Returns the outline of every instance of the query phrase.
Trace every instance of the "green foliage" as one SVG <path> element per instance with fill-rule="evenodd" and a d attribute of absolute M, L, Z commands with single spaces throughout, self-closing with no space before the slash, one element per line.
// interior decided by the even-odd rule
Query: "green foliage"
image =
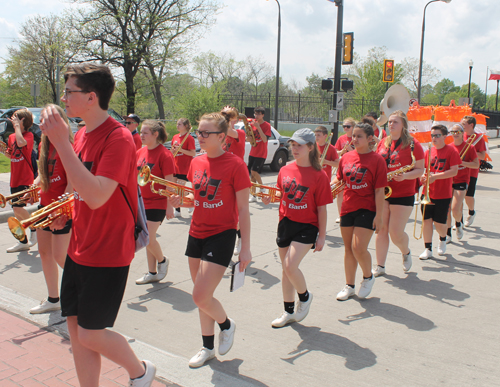
<path fill-rule="evenodd" d="M 11 168 L 10 159 L 5 156 L 2 154 L 0 154 L 0 173 L 5 173 L 10 172 Z"/>
<path fill-rule="evenodd" d="M 219 97 L 220 91 L 220 86 L 212 85 L 212 87 L 201 86 L 192 90 L 188 93 L 183 94 L 177 98 L 177 108 L 180 114 L 181 115 L 189 119 L 192 124 L 195 124 L 203 114 L 212 112 L 219 111 L 221 107 L 221 101 Z"/>

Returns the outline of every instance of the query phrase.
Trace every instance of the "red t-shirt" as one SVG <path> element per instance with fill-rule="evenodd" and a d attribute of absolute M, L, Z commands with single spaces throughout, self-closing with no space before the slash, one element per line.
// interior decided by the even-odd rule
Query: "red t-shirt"
<path fill-rule="evenodd" d="M 462 164 L 459 155 L 454 146 L 450 145 L 445 145 L 444 147 L 438 150 L 436 147 L 432 147 L 431 152 L 431 160 L 430 173 L 436 173 L 443 172 L 448 170 L 453 166 Z M 452 197 L 452 188 L 453 178 L 435 180 L 429 187 L 429 195 L 431 199 L 447 199 Z M 425 155 L 425 165 L 428 166 L 428 154 L 429 150 L 426 150 Z"/>
<path fill-rule="evenodd" d="M 192 162 L 187 177 L 192 183 L 195 195 L 195 207 L 192 217 L 189 234 L 196 238 L 203 239 L 230 229 L 237 229 L 238 215 L 236 196 L 236 192 L 251 186 L 247 168 L 245 164 L 240 158 L 233 154 L 226 152 L 217 158 L 209 158 L 206 154 L 196 157 Z"/>
<path fill-rule="evenodd" d="M 339 158 L 338 154 L 334 146 L 330 144 L 328 144 L 328 148 L 325 160 L 331 161 L 335 161 Z M 332 167 L 329 165 L 323 164 L 323 169 L 326 173 L 326 174 L 329 178 L 331 181 L 332 175 Z M 318 145 L 319 152 L 320 158 L 324 151 L 324 149 L 326 144 L 322 146 Z"/>
<path fill-rule="evenodd" d="M 380 133 L 380 131 L 382 131 L 382 135 L 380 139 L 382 140 L 383 139 L 387 137 L 386 131 L 382 128 L 379 129 L 378 126 L 374 131 L 374 136 L 378 138 Z"/>
<path fill-rule="evenodd" d="M 278 176 L 277 185 L 282 192 L 282 194 L 279 211 L 280 220 L 286 217 L 294 222 L 307 223 L 319 227 L 317 207 L 332 203 L 332 198 L 330 186 L 330 181 L 323 171 L 318 171 L 312 167 L 299 167 L 296 162 L 292 162 L 281 169 Z"/>
<path fill-rule="evenodd" d="M 453 184 L 461 183 L 465 183 L 469 184 L 471 172 L 473 169 L 463 166 L 461 163 L 458 168 L 458 173 L 453 179 Z M 477 153 L 474 147 L 470 146 L 464 156 L 463 161 L 470 162 L 474 161 L 477 157 Z M 460 155 L 466 144 L 464 141 L 460 146 L 453 144 L 459 155 Z"/>
<path fill-rule="evenodd" d="M 400 143 L 396 148 L 397 141 L 392 141 L 390 149 L 385 147 L 385 141 L 381 140 L 377 148 L 377 153 L 381 155 L 386 162 L 388 172 L 391 172 L 411 164 L 411 147 L 409 146 L 403 148 Z M 393 180 L 388 182 L 392 190 L 391 197 L 398 198 L 412 196 L 415 194 L 416 179 L 404 180 L 400 182 Z M 417 162 L 418 161 L 424 159 L 424 151 L 420 143 L 414 139 L 414 147 L 413 154 Z"/>
<path fill-rule="evenodd" d="M 189 156 L 179 151 L 175 157 L 176 174 L 186 175 L 189 169 L 191 161 L 193 160 L 193 156 Z M 188 137 L 183 144 L 181 149 L 190 150 L 196 150 L 195 142 L 194 138 L 188 133 L 181 136 L 178 132 L 178 134 L 174 135 L 171 142 L 172 145 L 177 145 L 181 144 L 187 134 Z"/>
<path fill-rule="evenodd" d="M 376 212 L 375 193 L 375 189 L 384 187 L 388 185 L 387 178 L 387 169 L 385 159 L 377 153 L 371 152 L 362 155 L 355 151 L 346 153 L 341 159 L 337 173 L 337 179 L 345 181 L 346 185 L 344 190 L 340 216 L 362 209 Z"/>
<path fill-rule="evenodd" d="M 107 202 L 97 209 L 91 210 L 75 190 L 75 200 L 73 230 L 68 251 L 68 255 L 78 264 L 94 267 L 120 267 L 129 265 L 135 255 L 135 241 L 134 234 L 137 212 L 137 185 L 136 148 L 130 131 L 110 117 L 104 123 L 89 133 L 81 129 L 75 136 L 75 152 L 88 170 L 95 176 L 102 176 L 118 182 L 117 187 Z M 122 188 L 132 209 L 129 208 L 120 188 Z"/>
<path fill-rule="evenodd" d="M 15 132 L 8 137 L 8 145 L 11 158 L 11 168 L 10 187 L 17 187 L 23 185 L 29 185 L 33 184 L 34 178 L 34 174 L 31 163 L 31 158 L 34 142 L 33 132 L 27 131 L 23 133 L 23 137 L 28 144 L 20 149 L 17 145 Z"/>
<path fill-rule="evenodd" d="M 145 165 L 149 166 L 152 175 L 159 177 L 164 180 L 165 176 L 175 174 L 175 162 L 172 153 L 162 145 L 159 145 L 150 151 L 146 146 L 137 151 L 137 166 L 138 172 Z M 140 187 L 145 207 L 145 209 L 167 209 L 167 197 L 152 192 L 151 187 L 151 182 L 145 186 Z M 166 188 L 161 185 L 155 184 L 155 190 Z"/>
<path fill-rule="evenodd" d="M 264 158 L 264 160 L 267 156 L 267 142 L 263 142 L 257 129 L 252 125 L 252 127 L 256 141 L 256 144 L 253 148 L 252 146 L 249 155 L 253 157 Z M 260 126 L 264 134 L 269 138 L 272 136 L 271 130 L 271 126 L 268 122 L 264 121 Z"/>
<path fill-rule="evenodd" d="M 47 192 L 42 191 L 40 198 L 40 203 L 43 207 L 51 203 L 64 193 L 67 185 L 67 180 L 66 173 L 59 156 L 56 150 L 52 144 L 50 144 L 48 154 L 48 158 L 47 162 L 48 170 L 49 188 Z M 41 145 L 42 143 L 40 141 L 39 154 L 40 154 Z"/>
<path fill-rule="evenodd" d="M 480 152 L 486 151 L 486 145 L 484 139 L 484 135 L 474 147 L 476 151 L 476 154 Z M 479 168 L 477 169 L 471 169 L 470 172 L 470 177 L 473 177 L 477 178 L 479 173 Z M 464 142 L 465 140 L 466 142 L 469 137 L 465 132 L 464 135 Z M 481 134 L 476 133 L 476 136 L 479 136 Z M 474 141 L 476 141 L 477 137 L 476 138 Z"/>
<path fill-rule="evenodd" d="M 141 149 L 142 145 L 142 141 L 140 137 L 140 135 L 137 130 L 134 130 L 132 133 L 133 139 L 137 150 Z"/>
<path fill-rule="evenodd" d="M 335 147 L 338 152 L 342 151 L 346 144 L 350 143 L 352 139 L 352 137 L 348 137 L 345 133 L 344 135 L 340 136 L 337 140 Z M 348 152 L 350 151 L 349 149 Z"/>
<path fill-rule="evenodd" d="M 237 139 L 226 135 L 225 146 L 225 150 L 238 156 L 243 160 L 245 152 L 245 142 L 246 134 L 244 130 L 240 129 L 236 129 L 238 135 Z"/>

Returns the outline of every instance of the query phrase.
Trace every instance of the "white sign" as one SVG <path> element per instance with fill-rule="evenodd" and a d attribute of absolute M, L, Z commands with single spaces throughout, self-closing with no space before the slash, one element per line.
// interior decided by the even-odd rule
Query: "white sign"
<path fill-rule="evenodd" d="M 330 121 L 332 123 L 337 122 L 337 117 L 338 111 L 336 110 L 329 110 L 329 123 Z"/>
<path fill-rule="evenodd" d="M 40 85 L 38 84 L 31 84 L 31 96 L 35 97 L 40 96 Z"/>
<path fill-rule="evenodd" d="M 342 92 L 337 92 L 337 103 L 336 108 L 338 111 L 342 111 L 344 108 L 344 93 Z"/>

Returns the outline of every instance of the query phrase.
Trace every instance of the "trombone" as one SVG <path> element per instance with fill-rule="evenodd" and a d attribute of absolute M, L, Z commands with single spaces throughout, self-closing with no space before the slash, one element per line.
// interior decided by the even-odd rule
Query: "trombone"
<path fill-rule="evenodd" d="M 271 199 L 270 203 L 275 203 L 280 201 L 282 195 L 282 191 L 278 188 L 273 186 L 267 186 L 252 182 L 252 185 L 250 189 L 250 193 L 255 197 L 259 197 L 261 198 L 268 197 Z M 260 190 L 260 192 L 256 192 L 258 187 Z"/>
<path fill-rule="evenodd" d="M 325 147 L 322 154 L 320 158 L 320 165 L 323 166 L 328 151 L 332 136 L 333 136 L 333 132 L 331 132 L 327 138 L 326 142 L 325 143 Z"/>
<path fill-rule="evenodd" d="M 168 181 L 151 174 L 150 167 L 146 165 L 142 167 L 137 179 L 140 186 L 144 186 L 151 182 L 150 188 L 152 192 L 162 196 L 171 197 L 178 194 L 181 198 L 181 205 L 183 204 L 194 205 L 194 200 L 185 195 L 190 194 L 190 193 L 194 195 L 194 191 L 190 188 L 185 186 Z M 155 190 L 154 184 L 159 184 L 164 186 L 167 188 Z"/>
<path fill-rule="evenodd" d="M 478 136 L 477 140 L 476 137 L 477 137 L 476 133 L 473 133 L 467 140 L 465 145 L 460 154 L 460 157 L 462 161 L 464 158 L 471 146 L 475 146 L 480 141 L 483 136 L 482 134 Z"/>
<path fill-rule="evenodd" d="M 25 203 L 31 199 L 35 202 L 39 201 L 40 187 L 33 185 L 27 189 L 8 196 L 4 196 L 0 194 L 0 208 L 4 208 L 8 204 L 12 204 L 12 199 L 21 198 L 15 204 L 21 204 Z M 26 198 L 22 199 L 23 195 L 28 195 Z"/>
<path fill-rule="evenodd" d="M 175 158 L 182 147 L 187 139 L 191 132 L 191 127 L 186 134 L 186 135 L 179 145 L 173 153 L 173 157 Z"/>
<path fill-rule="evenodd" d="M 430 190 L 430 181 L 429 177 L 430 175 L 431 153 L 432 143 L 431 143 L 428 150 L 428 161 L 425 175 L 427 177 L 425 185 L 423 189 L 423 199 L 415 202 L 416 206 L 415 213 L 415 218 L 414 225 L 413 236 L 416 240 L 420 240 L 423 235 L 423 224 L 424 224 L 426 205 L 435 205 L 431 201 L 429 194 Z M 422 214 L 422 222 L 419 237 L 416 236 L 416 230 L 418 214 L 418 207 L 419 203 L 423 207 Z"/>

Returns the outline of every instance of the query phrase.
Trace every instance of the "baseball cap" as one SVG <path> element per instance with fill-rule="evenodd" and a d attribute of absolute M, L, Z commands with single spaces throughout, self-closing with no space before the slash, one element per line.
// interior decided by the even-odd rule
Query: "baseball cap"
<path fill-rule="evenodd" d="M 137 122 L 138 123 L 140 123 L 140 118 L 135 114 L 130 114 L 125 118 L 130 118 Z"/>
<path fill-rule="evenodd" d="M 307 128 L 303 128 L 294 132 L 293 136 L 287 141 L 294 141 L 302 145 L 309 143 L 313 143 L 314 144 L 316 140 L 314 133 L 311 129 Z"/>

